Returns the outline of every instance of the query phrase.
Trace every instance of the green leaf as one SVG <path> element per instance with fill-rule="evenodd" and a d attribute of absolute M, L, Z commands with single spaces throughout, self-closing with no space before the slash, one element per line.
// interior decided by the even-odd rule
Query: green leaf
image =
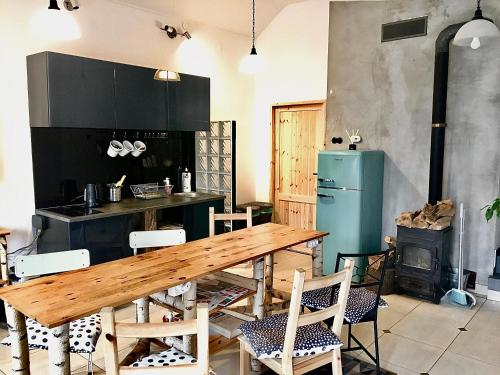
<path fill-rule="evenodd" d="M 487 221 L 490 221 L 492 219 L 494 211 L 493 210 L 491 206 L 486 210 L 485 215 L 485 217 Z"/>

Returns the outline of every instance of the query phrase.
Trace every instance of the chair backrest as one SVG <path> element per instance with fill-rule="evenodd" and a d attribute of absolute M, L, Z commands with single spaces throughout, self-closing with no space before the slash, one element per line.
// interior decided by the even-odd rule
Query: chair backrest
<path fill-rule="evenodd" d="M 377 294 L 377 296 L 374 311 L 378 311 L 379 302 L 384 282 L 385 274 L 389 258 L 390 250 L 383 251 L 372 253 L 338 253 L 337 256 L 335 270 L 337 272 L 342 263 L 349 259 L 352 259 L 356 261 L 353 271 L 353 277 L 351 285 L 351 288 L 366 288 L 371 290 Z M 333 302 L 334 292 L 331 295 L 331 303 Z"/>
<path fill-rule="evenodd" d="M 79 250 L 74 250 L 32 255 L 26 255 L 18 256 L 15 261 L 15 275 L 23 280 L 29 278 L 79 269 L 89 267 L 90 263 L 90 255 L 88 249 L 77 249 Z"/>
<path fill-rule="evenodd" d="M 104 345 L 106 374 L 111 375 L 120 375 L 122 372 L 144 374 L 207 375 L 209 370 L 208 349 L 209 336 L 208 321 L 208 305 L 205 303 L 197 305 L 197 318 L 193 320 L 189 320 L 167 323 L 119 323 L 115 322 L 114 308 L 107 307 L 101 310 L 103 335 L 105 339 Z M 118 355 L 117 338 L 121 337 L 132 338 L 161 338 L 197 334 L 197 361 L 195 364 L 160 367 L 121 367 L 119 364 Z"/>
<path fill-rule="evenodd" d="M 342 271 L 326 276 L 305 280 L 305 272 L 302 268 L 295 271 L 290 303 L 289 312 L 285 336 L 282 364 L 283 371 L 291 367 L 292 363 L 293 351 L 297 329 L 299 327 L 316 323 L 321 322 L 334 316 L 332 330 L 340 339 L 346 304 L 351 282 L 354 264 L 353 260 L 347 260 Z M 301 301 L 303 292 L 328 287 L 332 287 L 337 285 L 341 286 L 340 287 L 337 303 L 323 310 L 301 314 Z"/>
<path fill-rule="evenodd" d="M 174 230 L 164 230 L 142 231 L 137 231 L 129 233 L 129 245 L 134 251 L 134 255 L 136 255 L 138 249 L 154 247 L 160 247 L 173 246 L 185 243 L 186 241 L 186 232 L 182 229 L 176 229 Z"/>
<path fill-rule="evenodd" d="M 226 214 L 228 213 L 220 214 L 216 214 L 214 208 L 215 207 L 209 207 L 209 236 L 211 237 L 215 235 L 215 221 L 246 221 L 247 225 L 247 228 L 252 227 L 252 208 L 247 206 L 246 213 L 234 213 Z"/>

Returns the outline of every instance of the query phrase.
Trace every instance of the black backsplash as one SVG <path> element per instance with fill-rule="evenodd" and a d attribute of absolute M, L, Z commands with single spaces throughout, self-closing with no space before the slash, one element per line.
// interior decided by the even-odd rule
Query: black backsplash
<path fill-rule="evenodd" d="M 113 130 L 46 128 L 31 128 L 31 133 L 35 202 L 36 208 L 49 207 L 82 202 L 78 197 L 83 194 L 84 185 L 88 183 L 105 184 L 118 181 L 123 174 L 128 175 L 122 193 L 123 198 L 133 196 L 128 185 L 141 183 L 156 182 L 161 184 L 165 177 L 169 177 L 175 186 L 173 191 L 180 191 L 180 170 L 187 166 L 192 173 L 192 187 L 195 186 L 194 132 L 167 132 L 165 138 L 158 137 L 161 133 L 143 132 L 129 132 L 126 138 L 130 141 L 141 140 L 146 144 L 147 150 L 137 158 L 129 154 L 124 157 L 111 158 L 107 154 L 109 143 L 113 138 Z M 123 141 L 125 134 L 121 131 L 116 133 L 116 139 Z"/>

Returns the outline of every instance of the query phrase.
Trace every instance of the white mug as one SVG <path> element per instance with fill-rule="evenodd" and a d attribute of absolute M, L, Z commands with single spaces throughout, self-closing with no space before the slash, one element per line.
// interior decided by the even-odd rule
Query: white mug
<path fill-rule="evenodd" d="M 109 145 L 107 152 L 107 154 L 111 157 L 115 157 L 123 150 L 123 146 L 122 143 L 116 140 L 112 140 Z"/>
<path fill-rule="evenodd" d="M 134 147 L 130 141 L 124 140 L 123 143 L 123 147 L 122 151 L 119 152 L 119 155 L 123 157 L 123 156 L 127 156 L 126 155 L 134 150 Z"/>
<path fill-rule="evenodd" d="M 135 157 L 137 157 L 146 150 L 146 146 L 144 142 L 140 141 L 135 141 L 133 145 L 134 146 L 134 150 L 132 151 L 132 155 Z"/>

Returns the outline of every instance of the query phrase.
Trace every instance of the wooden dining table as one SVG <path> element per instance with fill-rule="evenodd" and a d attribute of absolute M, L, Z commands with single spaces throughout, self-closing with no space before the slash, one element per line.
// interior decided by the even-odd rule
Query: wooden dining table
<path fill-rule="evenodd" d="M 104 307 L 117 307 L 189 281 L 193 282 L 195 289 L 197 279 L 233 266 L 253 260 L 260 265 L 262 272 L 258 272 L 260 287 L 268 292 L 273 288 L 266 284 L 272 283 L 272 279 L 265 279 L 263 270 L 265 258 L 280 250 L 285 250 L 297 245 L 305 243 L 311 249 L 313 276 L 320 276 L 322 272 L 322 238 L 329 233 L 312 230 L 305 230 L 277 224 L 268 223 L 195 241 L 77 270 L 44 277 L 0 288 L 0 299 L 4 300 L 10 310 L 9 327 L 12 340 L 12 369 L 18 374 L 30 374 L 28 342 L 26 334 L 25 317 L 30 317 L 51 330 L 49 345 L 49 373 L 54 374 L 70 374 L 69 345 L 69 323 L 76 319 L 97 313 Z M 258 316 L 264 314 L 265 295 L 255 296 L 253 302 Z M 267 265 L 272 270 L 273 262 Z"/>

